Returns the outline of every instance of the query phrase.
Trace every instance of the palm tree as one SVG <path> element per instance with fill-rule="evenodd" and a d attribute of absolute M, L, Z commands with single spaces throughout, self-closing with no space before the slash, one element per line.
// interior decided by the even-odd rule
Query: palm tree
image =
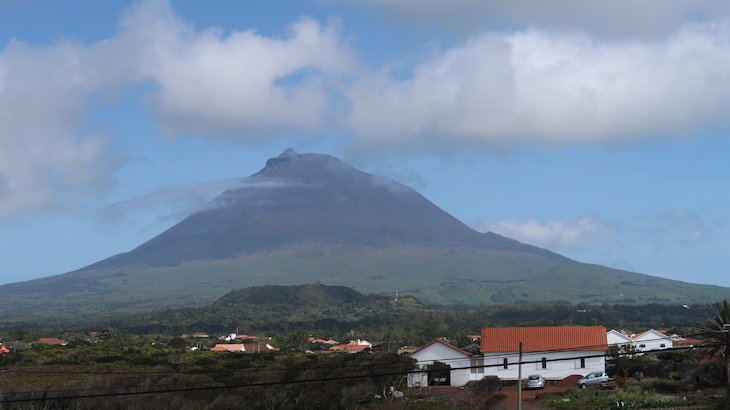
<path fill-rule="evenodd" d="M 713 304 L 713 314 L 714 316 L 700 323 L 697 329 L 698 337 L 705 341 L 701 346 L 699 352 L 701 356 L 705 357 L 721 359 L 724 365 L 726 378 L 726 399 L 725 408 L 730 410 L 730 305 L 727 300 Z"/>

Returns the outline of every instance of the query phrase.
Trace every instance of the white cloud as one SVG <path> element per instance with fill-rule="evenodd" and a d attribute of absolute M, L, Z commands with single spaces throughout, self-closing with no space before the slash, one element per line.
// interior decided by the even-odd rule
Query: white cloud
<path fill-rule="evenodd" d="M 109 186 L 108 174 L 117 160 L 108 150 L 106 137 L 97 134 L 81 135 L 75 133 L 85 109 L 87 94 L 98 90 L 113 73 L 92 69 L 92 49 L 62 42 L 50 48 L 33 48 L 14 40 L 4 50 L 0 50 L 0 153 L 0 219 L 16 214 L 30 211 L 56 209 L 75 205 L 90 193 Z"/>
<path fill-rule="evenodd" d="M 425 22 L 450 29 L 463 29 L 483 26 L 487 24 L 537 26 L 549 29 L 579 29 L 593 33 L 617 36 L 657 35 L 665 34 L 688 20 L 694 21 L 726 15 L 730 9 L 728 2 L 720 0 L 623 0 L 601 1 L 567 0 L 536 1 L 531 0 L 348 0 L 352 3 L 381 9 L 389 16 Z"/>
<path fill-rule="evenodd" d="M 685 26 L 669 38 L 658 41 L 601 41 L 582 33 L 556 33 L 531 29 L 510 33 L 489 32 L 471 38 L 461 45 L 436 53 L 430 58 L 414 65 L 410 76 L 398 79 L 387 69 L 363 76 L 347 93 L 353 109 L 344 122 L 362 141 L 373 143 L 407 144 L 432 140 L 472 142 L 484 144 L 507 144 L 523 140 L 534 140 L 558 143 L 594 141 L 601 142 L 670 135 L 675 136 L 700 129 L 714 123 L 728 123 L 725 107 L 730 104 L 730 83 L 726 77 L 730 67 L 730 23 L 719 22 Z"/>
<path fill-rule="evenodd" d="M 133 68 L 141 79 L 153 81 L 159 88 L 153 97 L 153 104 L 165 129 L 173 134 L 238 137 L 243 139 L 261 138 L 263 134 L 285 130 L 312 132 L 322 125 L 329 107 L 326 82 L 333 74 L 342 72 L 352 64 L 351 54 L 341 42 L 339 25 L 335 20 L 324 26 L 312 19 L 303 18 L 290 26 L 288 36 L 281 38 L 267 37 L 250 30 L 225 33 L 221 29 L 213 28 L 198 31 L 174 15 L 169 3 L 162 1 L 148 1 L 131 10 L 122 22 L 123 31 L 115 41 L 131 61 L 138 62 Z"/>
<path fill-rule="evenodd" d="M 304 18 L 291 25 L 288 35 L 282 38 L 262 36 L 252 30 L 228 33 L 216 28 L 197 30 L 175 15 L 168 1 L 151 0 L 135 4 L 123 18 L 117 35 L 90 45 L 62 42 L 46 47 L 31 46 L 13 40 L 0 53 L 0 194 L 0 218 L 28 212 L 52 210 L 76 205 L 111 185 L 110 174 L 119 163 L 102 132 L 78 133 L 88 125 L 84 121 L 94 94 L 103 94 L 137 84 L 151 84 L 157 87 L 150 99 L 163 128 L 174 135 L 226 136 L 247 140 L 282 131 L 313 132 L 321 127 L 329 109 L 328 82 L 352 64 L 350 53 L 340 42 L 340 26 L 334 21 L 326 25 Z"/>
<path fill-rule="evenodd" d="M 250 30 L 226 32 L 218 28 L 198 29 L 177 16 L 167 0 L 151 0 L 138 3 L 126 13 L 115 36 L 90 45 L 62 42 L 44 48 L 12 41 L 0 53 L 0 218 L 25 212 L 72 206 L 112 185 L 110 174 L 119 162 L 102 130 L 83 131 L 92 96 L 140 84 L 153 85 L 149 100 L 163 128 L 172 134 L 233 138 L 249 142 L 284 130 L 306 135 L 323 129 L 334 114 L 332 96 L 342 92 L 352 105 L 344 123 L 362 142 L 406 144 L 428 140 L 485 144 L 505 144 L 528 139 L 561 143 L 591 141 L 609 141 L 665 134 L 672 135 L 728 120 L 724 109 L 730 102 L 730 25 L 726 23 L 687 25 L 666 40 L 602 41 L 580 33 L 554 33 L 532 29 L 509 33 L 483 33 L 415 65 L 407 79 L 397 79 L 388 68 L 367 74 L 355 69 L 353 53 L 343 42 L 338 22 L 323 24 L 308 18 L 299 19 L 282 37 L 265 36 Z M 356 80 L 344 86 L 343 76 Z"/>
<path fill-rule="evenodd" d="M 516 239 L 521 242 L 554 250 L 579 250 L 593 247 L 599 243 L 607 243 L 613 241 L 613 229 L 607 224 L 603 223 L 591 216 L 584 216 L 576 220 L 570 221 L 560 221 L 556 220 L 540 221 L 536 219 L 502 221 L 483 224 L 477 228 L 482 231 L 491 231 L 510 238 Z"/>
<path fill-rule="evenodd" d="M 587 253 L 598 255 L 605 259 L 614 260 L 625 257 L 624 253 L 633 249 L 648 249 L 657 254 L 673 252 L 677 249 L 695 246 L 709 239 L 713 234 L 713 228 L 707 225 L 701 217 L 691 211 L 675 211 L 664 214 L 660 214 L 622 223 L 613 222 L 609 223 L 589 215 L 572 220 L 564 220 L 514 219 L 502 221 L 483 222 L 475 225 L 475 229 L 484 232 L 489 231 L 530 244 L 560 252 L 567 252 L 575 256 Z M 616 262 L 611 262 L 611 266 L 616 266 Z"/>

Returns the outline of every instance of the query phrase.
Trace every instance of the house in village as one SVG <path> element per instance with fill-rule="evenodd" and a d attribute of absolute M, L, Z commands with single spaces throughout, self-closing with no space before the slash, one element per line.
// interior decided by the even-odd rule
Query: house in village
<path fill-rule="evenodd" d="M 627 334 L 623 332 L 613 329 L 607 332 L 607 343 L 609 347 L 615 346 L 621 348 L 628 348 L 633 346 L 633 339 Z"/>
<path fill-rule="evenodd" d="M 532 327 L 486 328 L 482 329 L 481 346 L 482 357 L 473 359 L 476 367 L 472 369 L 472 378 L 478 380 L 486 376 L 497 376 L 501 379 L 516 380 L 520 369 L 519 350 L 522 343 L 522 361 L 521 369 L 523 377 L 532 374 L 538 374 L 547 379 L 558 380 L 571 375 L 585 375 L 590 372 L 605 371 L 605 352 L 607 348 L 607 332 L 604 326 L 554 326 L 552 327 Z"/>
<path fill-rule="evenodd" d="M 365 350 L 371 350 L 374 345 L 366 340 L 356 339 L 358 340 L 351 340 L 348 344 L 337 345 L 330 347 L 330 351 L 337 352 L 356 353 Z"/>
<path fill-rule="evenodd" d="M 422 372 L 409 374 L 408 387 L 422 387 L 434 385 L 462 386 L 470 381 L 476 381 L 488 376 L 495 376 L 507 380 L 517 380 L 519 371 L 519 345 L 522 341 L 522 377 L 538 373 L 547 379 L 559 380 L 571 375 L 583 375 L 597 371 L 605 371 L 605 352 L 607 348 L 607 335 L 606 328 L 602 326 L 558 326 L 556 327 L 532 327 L 488 328 L 482 329 L 480 348 L 482 355 L 473 355 L 449 343 L 443 339 L 438 339 L 418 349 L 410 354 L 416 361 L 417 370 Z"/>
<path fill-rule="evenodd" d="M 242 353 L 252 353 L 267 352 L 278 351 L 279 349 L 274 347 L 267 343 L 266 344 L 250 343 L 244 344 L 217 344 L 209 350 L 214 351 L 222 351 Z"/>
<path fill-rule="evenodd" d="M 332 339 L 326 339 L 310 337 L 307 340 L 311 343 L 317 344 L 330 345 L 337 345 L 340 343 Z"/>
<path fill-rule="evenodd" d="M 11 350 L 7 347 L 3 345 L 1 345 L 0 348 L 0 354 L 7 354 L 11 352 Z"/>
<path fill-rule="evenodd" d="M 398 354 L 405 354 L 410 355 L 415 352 L 419 349 L 418 347 L 410 346 L 403 346 L 399 348 L 398 348 L 396 352 Z"/>
<path fill-rule="evenodd" d="M 672 348 L 692 348 L 701 345 L 703 342 L 703 340 L 692 338 L 686 338 L 675 334 L 669 336 L 672 341 Z"/>
<path fill-rule="evenodd" d="M 666 331 L 662 331 L 651 329 L 647 330 L 647 331 L 637 334 L 631 336 L 636 349 L 640 351 L 647 351 L 668 349 L 673 347 L 673 341 L 666 333 Z"/>
<path fill-rule="evenodd" d="M 450 386 L 462 386 L 471 380 L 480 380 L 473 379 L 469 368 L 472 364 L 471 354 L 449 343 L 442 337 L 413 351 L 410 355 L 416 362 L 416 369 L 422 371 L 417 373 L 409 373 L 408 378 L 408 387 L 424 387 L 437 385 Z"/>
<path fill-rule="evenodd" d="M 636 334 L 629 334 L 613 329 L 607 332 L 607 341 L 609 346 L 632 347 L 639 351 L 650 351 L 668 349 L 674 347 L 676 341 L 684 339 L 677 335 L 668 336 L 665 331 L 652 329 Z M 698 344 L 693 339 L 688 345 Z"/>

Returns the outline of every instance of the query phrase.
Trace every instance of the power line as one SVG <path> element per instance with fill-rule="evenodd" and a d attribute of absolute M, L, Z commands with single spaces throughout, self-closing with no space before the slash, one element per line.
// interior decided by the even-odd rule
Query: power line
<path fill-rule="evenodd" d="M 60 370 L 46 370 L 0 369 L 0 373 L 43 374 L 100 375 L 163 375 L 186 374 L 215 374 L 221 372 L 217 370 L 155 371 L 148 372 L 142 371 L 82 371 Z M 261 369 L 257 368 L 227 369 L 228 371 L 240 373 L 257 372 L 274 372 L 319 369 L 338 369 L 344 367 L 341 365 L 336 366 L 321 366 L 301 368 L 269 368 Z M 523 352 L 527 355 L 533 355 L 562 352 L 605 349 L 605 348 L 618 345 L 599 344 L 595 345 L 589 345 L 567 348 L 549 349 L 537 351 Z M 492 359 L 507 358 L 512 357 L 514 352 L 500 352 L 500 354 L 491 355 L 488 357 Z M 465 357 L 440 358 L 439 362 L 452 362 L 465 360 Z M 699 333 L 686 334 L 682 337 L 690 337 L 711 334 L 713 332 L 697 332 Z M 347 367 L 373 366 L 369 363 L 350 363 Z M 653 339 L 647 339 L 643 342 L 650 342 L 667 340 L 663 338 L 657 338 Z M 416 364 L 425 363 L 432 363 L 431 359 L 422 361 L 416 361 Z M 398 362 L 393 364 L 383 364 L 380 366 L 399 366 Z M 647 351 L 638 351 L 634 353 L 644 353 Z M 270 353 L 268 352 L 256 352 L 259 353 Z"/>
<path fill-rule="evenodd" d="M 27 402 L 68 400 L 138 395 L 159 394 L 179 393 L 200 391 L 223 390 L 281 385 L 287 385 L 361 379 L 378 377 L 403 376 L 414 374 L 427 373 L 429 369 L 420 369 L 416 370 L 384 373 L 372 373 L 365 375 L 356 375 L 318 378 L 297 380 L 279 381 L 217 386 L 208 386 L 136 391 L 101 393 L 82 395 L 74 395 L 54 397 L 11 399 L 0 400 L 0 404 L 7 404 Z M 612 354 L 604 353 L 602 354 L 577 356 L 566 358 L 547 359 L 546 362 L 555 362 L 571 360 L 613 356 Z M 450 371 L 494 367 L 501 367 L 502 364 L 455 367 L 449 369 Z M 679 348 L 655 349 L 643 351 L 640 353 L 651 353 L 694 349 L 694 347 L 677 347 Z M 510 363 L 514 365 L 523 365 L 543 362 L 543 360 L 535 360 Z M 37 390 L 28 392 L 12 392 L 16 395 L 40 393 Z M 632 356 L 637 353 L 618 353 L 617 356 Z M 707 347 L 725 346 L 721 345 L 703 345 Z"/>

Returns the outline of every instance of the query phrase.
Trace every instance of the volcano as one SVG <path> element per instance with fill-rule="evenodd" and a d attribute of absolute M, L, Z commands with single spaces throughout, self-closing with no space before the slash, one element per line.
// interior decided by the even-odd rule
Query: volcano
<path fill-rule="evenodd" d="M 559 254 L 492 233 L 479 233 L 453 217 L 414 190 L 391 179 L 363 172 L 332 156 L 321 154 L 299 154 L 290 149 L 267 161 L 265 167 L 217 197 L 208 208 L 191 215 L 130 252 L 121 253 L 73 272 L 0 287 L 0 312 L 24 311 L 40 312 L 52 305 L 55 312 L 141 310 L 200 305 L 213 301 L 230 290 L 257 285 L 291 285 L 309 283 L 349 286 L 361 292 L 410 294 L 427 301 L 439 303 L 511 303 L 578 302 L 603 303 L 691 302 L 726 297 L 728 288 L 693 284 L 574 261 Z"/>
<path fill-rule="evenodd" d="M 120 267 L 138 263 L 154 266 L 173 266 L 185 261 L 226 258 L 295 246 L 344 246 L 374 248 L 401 246 L 486 249 L 499 251 L 533 253 L 548 258 L 565 259 L 559 255 L 492 233 L 479 233 L 439 208 L 414 190 L 393 180 L 363 172 L 332 156 L 320 154 L 299 154 L 289 149 L 279 156 L 269 159 L 262 170 L 242 181 L 241 187 L 227 190 L 214 201 L 211 208 L 193 215 L 130 252 L 112 257 L 84 269 Z"/>

